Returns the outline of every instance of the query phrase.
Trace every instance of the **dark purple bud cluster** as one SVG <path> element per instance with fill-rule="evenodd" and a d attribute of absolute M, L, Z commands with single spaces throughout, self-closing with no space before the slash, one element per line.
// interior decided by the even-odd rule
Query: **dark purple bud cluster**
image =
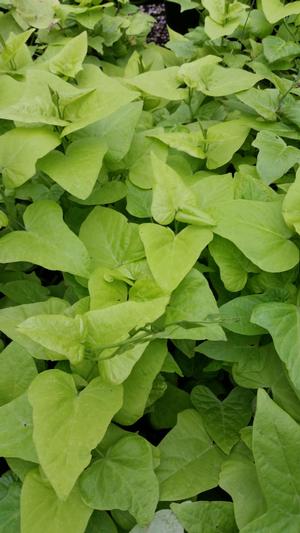
<path fill-rule="evenodd" d="M 162 3 L 156 4 L 147 3 L 141 5 L 140 8 L 143 12 L 147 13 L 156 19 L 156 21 L 152 29 L 147 38 L 147 42 L 154 42 L 160 45 L 165 44 L 169 39 L 167 28 L 166 13 L 165 2 L 160 2 Z"/>

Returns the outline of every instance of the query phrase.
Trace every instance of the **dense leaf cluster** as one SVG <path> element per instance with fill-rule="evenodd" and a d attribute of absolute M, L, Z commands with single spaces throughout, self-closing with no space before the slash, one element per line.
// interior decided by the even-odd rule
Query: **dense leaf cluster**
<path fill-rule="evenodd" d="M 300 382 L 299 245 L 300 223 L 300 154 L 299 69 L 300 3 L 271 0 L 246 1 L 176 0 L 183 9 L 198 8 L 200 25 L 184 36 L 171 30 L 166 48 L 145 42 L 154 20 L 126 0 L 117 2 L 96 0 L 0 0 L 0 168 L 1 172 L 0 299 L 0 455 L 7 470 L 0 479 L 0 533 L 213 533 L 267 533 L 298 532 L 300 515 Z"/>

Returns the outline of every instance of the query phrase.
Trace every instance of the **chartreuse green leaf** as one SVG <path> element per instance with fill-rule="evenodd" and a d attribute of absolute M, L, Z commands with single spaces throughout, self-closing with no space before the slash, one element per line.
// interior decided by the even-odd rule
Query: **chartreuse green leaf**
<path fill-rule="evenodd" d="M 285 221 L 288 226 L 295 229 L 298 234 L 300 234 L 300 211 L 299 207 L 300 195 L 300 170 L 298 169 L 295 180 L 290 186 L 284 198 L 282 206 L 282 210 L 283 216 Z"/>
<path fill-rule="evenodd" d="M 232 372 L 234 379 L 240 386 L 248 388 L 271 387 L 274 398 L 280 397 L 280 391 L 285 389 L 286 406 L 288 402 L 295 403 L 298 407 L 298 400 L 293 397 L 292 388 L 288 394 L 289 387 L 284 366 L 281 362 L 274 348 L 273 342 L 263 346 L 249 345 L 242 347 L 242 356 L 241 353 L 241 346 L 229 345 L 229 350 L 237 356 L 232 368 Z"/>
<path fill-rule="evenodd" d="M 87 332 L 87 343 L 90 347 L 101 355 L 101 351 L 107 348 L 113 347 L 117 347 L 120 342 L 129 340 L 129 332 L 132 330 L 142 328 L 158 319 L 164 312 L 169 300 L 169 296 L 164 293 L 151 281 L 147 282 L 142 280 L 135 285 L 136 297 L 112 306 L 87 312 L 85 316 Z M 138 294 L 140 288 L 140 296 Z"/>
<path fill-rule="evenodd" d="M 159 496 L 159 488 L 157 479 L 153 470 L 153 460 L 151 446 L 145 439 L 137 435 L 130 435 L 122 438 L 109 448 L 105 456 L 92 464 L 82 475 L 80 479 L 80 491 L 84 502 L 94 509 L 105 510 L 117 509 L 130 512 L 140 526 L 146 526 L 153 518 Z"/>
<path fill-rule="evenodd" d="M 117 180 L 107 181 L 102 181 L 99 179 L 96 183 L 94 188 L 91 194 L 84 200 L 80 200 L 76 198 L 71 198 L 77 203 L 83 205 L 90 206 L 111 204 L 120 200 L 126 196 L 127 192 L 127 188 L 125 183 Z"/>
<path fill-rule="evenodd" d="M 46 127 L 41 127 L 25 128 L 21 127 L 12 129 L 0 136 L 0 167 L 3 177 L 6 186 L 12 188 L 18 187 L 30 179 L 35 173 L 35 168 L 37 160 L 45 155 L 60 144 L 60 140 L 57 134 Z M 16 145 L 18 148 L 16 151 Z"/>
<path fill-rule="evenodd" d="M 149 395 L 151 391 L 154 380 L 161 370 L 164 362 L 167 356 L 167 349 L 166 342 L 162 340 L 155 340 L 148 345 L 132 369 L 130 374 L 123 383 L 124 391 L 124 395 L 123 404 L 120 410 L 115 416 L 115 420 L 122 425 L 130 425 L 134 423 L 143 416 Z"/>
<path fill-rule="evenodd" d="M 202 209 L 206 210 L 211 214 L 211 209 L 214 208 L 220 204 L 222 205 L 226 202 L 234 199 L 234 182 L 230 173 L 222 175 L 205 172 L 204 177 L 201 172 L 194 174 L 193 178 L 193 182 L 191 182 L 191 187 L 194 193 L 196 194 L 198 202 Z"/>
<path fill-rule="evenodd" d="M 258 516 L 262 515 L 266 509 L 266 503 L 261 489 L 253 459 L 245 447 L 237 447 L 231 453 L 229 458 L 223 463 L 220 475 L 220 487 L 232 497 L 233 502 L 235 519 L 239 529 L 244 531 L 244 527 Z"/>
<path fill-rule="evenodd" d="M 53 95 L 52 89 L 58 93 L 67 91 L 74 92 L 81 95 L 80 91 L 69 84 L 61 80 L 52 74 L 44 71 L 28 69 L 24 81 L 17 81 L 8 76 L 2 76 L 1 81 L 3 85 L 0 98 L 0 117 L 9 120 L 13 120 L 27 124 L 45 124 L 61 126 L 65 126 L 69 123 L 61 118 Z M 56 87 L 57 79 L 61 83 Z M 64 84 L 61 88 L 60 84 Z"/>
<path fill-rule="evenodd" d="M 240 438 L 239 431 L 250 422 L 252 414 L 252 403 L 254 396 L 250 390 L 235 387 L 223 401 L 219 400 L 213 392 L 207 386 L 199 385 L 194 388 L 191 395 L 191 399 L 194 406 L 200 414 L 203 420 L 205 428 L 210 436 L 225 453 L 229 453 L 234 444 L 238 442 Z"/>
<path fill-rule="evenodd" d="M 237 292 L 243 289 L 247 282 L 249 272 L 257 272 L 257 267 L 250 261 L 241 252 L 232 242 L 217 235 L 215 235 L 213 240 L 209 245 L 209 250 L 213 258 L 217 264 L 220 270 L 220 276 L 227 290 L 233 292 Z"/>
<path fill-rule="evenodd" d="M 0 457 L 15 457 L 30 461 L 37 462 L 37 456 L 32 437 L 32 410 L 26 393 L 25 393 L 8 403 L 0 407 Z"/>
<path fill-rule="evenodd" d="M 21 484 L 7 471 L 0 479 L 0 533 L 7 533 L 12 532 L 19 533 L 20 529 L 20 504 Z"/>
<path fill-rule="evenodd" d="M 198 0 L 194 1 L 195 0 L 171 0 L 171 2 L 175 3 L 180 5 L 181 11 L 182 12 L 195 8 L 199 7 L 199 3 Z"/>
<path fill-rule="evenodd" d="M 208 144 L 207 153 L 207 169 L 215 169 L 229 162 L 234 154 L 242 145 L 246 139 L 250 130 L 250 128 L 241 120 L 234 120 L 230 121 L 218 123 L 208 128 L 206 140 Z"/>
<path fill-rule="evenodd" d="M 214 230 L 219 235 L 229 240 L 235 244 L 247 258 L 260 268 L 268 272 L 282 272 L 292 268 L 299 262 L 299 252 L 295 244 L 288 240 L 291 237 L 292 233 L 285 224 L 281 214 L 281 202 L 272 202 L 252 201 L 240 199 L 220 205 L 213 213 L 218 222 Z M 239 231 L 235 231 L 238 226 Z"/>
<path fill-rule="evenodd" d="M 32 26 L 35 28 L 48 28 L 55 20 L 55 14 L 54 9 L 57 5 L 57 0 L 43 0 L 42 4 L 39 0 L 14 0 L 10 3 L 16 8 L 16 14 L 25 22 L 30 26 Z"/>
<path fill-rule="evenodd" d="M 262 334 L 266 331 L 260 326 L 251 322 L 251 315 L 254 308 L 269 299 L 263 294 L 254 294 L 250 295 L 241 296 L 231 299 L 220 307 L 220 313 L 221 317 L 224 322 L 224 327 L 230 331 L 243 335 L 251 336 L 252 335 Z"/>
<path fill-rule="evenodd" d="M 1 210 L 0 211 L 0 228 L 7 227 L 9 223 L 9 220 L 6 214 Z"/>
<path fill-rule="evenodd" d="M 31 317 L 24 321 L 18 327 L 19 332 L 52 352 L 56 352 L 65 358 L 69 359 L 74 364 L 78 363 L 84 358 L 84 349 L 85 331 L 83 319 L 79 315 L 74 318 L 61 315 L 46 315 L 42 314 L 40 315 Z"/>
<path fill-rule="evenodd" d="M 170 67 L 162 70 L 153 70 L 139 74 L 139 75 L 126 80 L 126 84 L 130 85 L 148 95 L 169 100 L 183 100 L 187 94 L 186 89 L 179 88 L 181 82 L 178 76 L 179 67 L 175 66 Z"/>
<path fill-rule="evenodd" d="M 109 272 L 107 268 L 103 267 L 97 267 L 92 273 L 89 279 L 88 285 L 90 297 L 90 309 L 93 310 L 111 306 L 111 305 L 127 301 L 127 287 L 125 282 L 117 279 L 113 279 L 109 278 Z"/>
<path fill-rule="evenodd" d="M 265 16 L 270 23 L 276 23 L 280 20 L 291 15 L 296 15 L 300 14 L 300 1 L 290 2 L 284 5 L 281 0 L 262 0 L 262 8 Z"/>
<path fill-rule="evenodd" d="M 21 529 L 22 533 L 38 533 L 42 532 L 47 533 L 65 533 L 85 533 L 88 522 L 93 510 L 83 502 L 77 485 L 65 500 L 59 499 L 47 480 L 37 468 L 29 472 L 26 477 L 22 488 L 21 497 Z"/>
<path fill-rule="evenodd" d="M 19 331 L 18 326 L 25 320 L 30 317 L 42 314 L 56 314 L 63 313 L 69 305 L 66 301 L 55 298 L 51 298 L 45 302 L 40 302 L 5 308 L 0 310 L 0 330 L 8 337 L 19 344 L 35 357 L 45 359 L 51 358 L 52 353 L 45 350 L 41 350 L 39 346 Z"/>
<path fill-rule="evenodd" d="M 196 269 L 192 269 L 174 291 L 171 296 L 169 304 L 167 307 L 164 321 L 166 330 L 166 335 L 174 339 L 193 339 L 198 340 L 203 339 L 220 340 L 225 339 L 225 335 L 220 325 L 214 323 L 214 319 L 209 316 L 218 316 L 219 310 L 213 294 L 206 279 L 203 274 Z M 185 326 L 190 322 L 188 330 Z"/>
<path fill-rule="evenodd" d="M 126 155 L 130 148 L 136 126 L 142 112 L 142 101 L 130 103 L 122 107 L 108 117 L 98 121 L 80 130 L 73 135 L 75 139 L 95 137 L 99 140 L 99 138 L 104 138 L 108 149 L 105 159 L 111 162 L 119 161 Z"/>
<path fill-rule="evenodd" d="M 300 49 L 300 45 L 294 41 L 289 42 L 277 36 L 271 35 L 263 39 L 262 43 L 263 45 L 263 52 L 267 60 L 271 63 L 282 60 L 287 59 L 291 59 L 299 55 Z"/>
<path fill-rule="evenodd" d="M 297 533 L 298 523 L 298 515 L 290 514 L 286 514 L 277 509 L 272 509 L 272 511 L 266 513 L 247 525 L 242 531 L 244 533 L 256 533 L 259 531 L 265 532 L 272 531 L 272 533 L 280 533 L 283 531 L 288 531 L 291 533 Z"/>
<path fill-rule="evenodd" d="M 292 304 L 277 302 L 271 302 L 259 305 L 254 309 L 251 317 L 251 321 L 269 331 L 272 336 L 276 350 L 280 358 L 284 363 L 288 371 L 289 376 L 292 382 L 299 391 L 300 389 L 300 380 L 299 376 L 300 362 L 299 354 L 300 338 L 300 312 L 298 307 Z"/>
<path fill-rule="evenodd" d="M 84 468 L 89 464 L 91 457 L 91 451 L 101 441 L 112 418 L 122 405 L 122 387 L 105 384 L 101 378 L 94 378 L 84 390 L 78 394 L 72 376 L 59 370 L 49 370 L 38 375 L 31 385 L 29 391 L 29 400 L 32 406 L 34 427 L 33 437 L 40 463 L 50 482 L 59 498 L 66 499 L 69 495 L 78 477 Z"/>
<path fill-rule="evenodd" d="M 30 384 L 37 374 L 37 370 L 33 359 L 29 352 L 20 345 L 15 342 L 11 342 L 0 354 L 0 405 L 6 404 L 13 400 L 25 392 Z"/>
<path fill-rule="evenodd" d="M 47 200 L 40 200 L 28 206 L 24 214 L 24 223 L 27 231 L 15 231 L 5 235 L 0 240 L 0 263 L 6 263 L 20 261 L 26 261 L 37 264 L 51 270 L 60 270 L 85 277 L 89 277 L 89 270 L 90 260 L 85 246 L 63 221 L 63 213 L 61 207 L 53 201 Z"/>
<path fill-rule="evenodd" d="M 180 504 L 176 503 L 171 504 L 171 508 L 187 533 L 207 533 L 210 531 L 222 531 L 222 533 L 235 533 L 237 529 L 234 517 L 232 502 L 212 501 L 199 501 L 197 502 L 184 502 Z"/>
<path fill-rule="evenodd" d="M 123 383 L 128 378 L 131 373 L 133 368 L 142 356 L 149 342 L 141 343 L 129 345 L 128 349 L 123 349 L 119 354 L 118 352 L 114 355 L 106 359 L 100 359 L 98 364 L 99 368 L 99 372 L 105 381 L 117 384 Z"/>
<path fill-rule="evenodd" d="M 186 85 L 192 89 L 198 89 L 199 79 L 203 68 L 207 65 L 214 65 L 222 61 L 222 58 L 217 56 L 209 54 L 201 58 L 188 63 L 184 63 L 180 68 L 178 72 L 178 76 Z"/>
<path fill-rule="evenodd" d="M 87 32 L 83 32 L 71 39 L 63 46 L 61 50 L 48 61 L 48 67 L 51 72 L 55 74 L 62 75 L 69 77 L 74 78 L 82 68 L 82 64 L 87 52 Z"/>
<path fill-rule="evenodd" d="M 125 163 L 129 168 L 129 180 L 137 187 L 144 189 L 151 189 L 153 183 L 152 152 L 161 160 L 165 162 L 167 161 L 168 153 L 168 147 L 164 144 L 156 139 L 148 137 L 145 132 L 137 132 L 134 136 L 130 149 L 125 159 Z"/>
<path fill-rule="evenodd" d="M 278 89 L 260 89 L 252 88 L 244 92 L 239 93 L 236 95 L 238 99 L 251 108 L 255 110 L 258 114 L 264 118 L 269 121 L 276 121 L 277 117 L 276 112 L 278 111 L 279 103 L 279 98 L 280 94 Z"/>
<path fill-rule="evenodd" d="M 203 250 L 212 239 L 212 233 L 210 230 L 194 226 L 189 226 L 185 228 L 179 233 L 176 236 L 171 229 L 162 227 L 158 225 L 149 223 L 139 225 L 139 233 L 145 248 L 146 256 L 150 269 L 154 278 L 160 287 L 169 292 L 174 290 L 192 268 Z M 176 266 L 176 268 L 170 268 L 170 264 Z"/>
<path fill-rule="evenodd" d="M 180 220 L 179 216 L 191 213 L 195 214 L 198 225 L 212 225 L 214 222 L 210 215 L 200 209 L 197 204 L 197 199 L 195 194 L 191 188 L 177 172 L 171 167 L 162 161 L 153 153 L 151 159 L 153 174 L 153 195 L 151 209 L 152 216 L 156 222 L 163 225 L 167 225 L 171 223 L 176 215 Z"/>
<path fill-rule="evenodd" d="M 171 147 L 175 149 L 186 153 L 192 156 L 201 159 L 205 159 L 205 153 L 204 149 L 205 141 L 203 133 L 201 128 L 188 130 L 190 129 L 182 127 L 177 131 L 168 131 L 149 133 L 149 136 L 153 137 L 161 141 Z"/>
<path fill-rule="evenodd" d="M 202 0 L 203 7 L 207 9 L 210 16 L 206 16 L 204 28 L 206 33 L 210 39 L 217 39 L 225 35 L 231 35 L 236 29 L 240 25 L 245 21 L 245 12 L 248 7 L 243 3 L 236 1 L 228 3 L 224 0 L 216 2 L 213 0 Z"/>
<path fill-rule="evenodd" d="M 253 450 L 258 479 L 267 504 L 267 512 L 249 524 L 244 530 L 245 532 L 264 531 L 271 530 L 279 533 L 284 524 L 286 531 L 296 532 L 300 512 L 299 499 L 300 488 L 297 458 L 300 439 L 300 429 L 298 424 L 274 402 L 270 399 L 266 392 L 261 389 L 258 393 L 257 410 L 253 427 Z"/>
<path fill-rule="evenodd" d="M 259 150 L 256 167 L 259 175 L 265 183 L 269 184 L 277 180 L 285 174 L 286 174 L 289 169 L 297 163 L 300 164 L 300 150 L 293 146 L 287 146 L 285 142 L 277 135 L 270 131 L 262 131 L 257 134 L 256 140 L 252 144 Z"/>
<path fill-rule="evenodd" d="M 34 31 L 33 27 L 32 29 L 26 31 L 15 35 L 11 33 L 5 43 L 0 55 L 0 63 L 8 64 L 12 61 L 14 61 L 18 53 L 23 47 L 26 42 Z"/>
<path fill-rule="evenodd" d="M 95 207 L 84 221 L 81 227 L 79 236 L 86 247 L 94 264 L 109 268 L 117 268 L 125 264 L 133 262 L 143 258 L 145 254 L 141 240 L 139 236 L 139 228 L 137 224 L 129 223 L 123 214 L 113 209 L 101 207 Z"/>
<path fill-rule="evenodd" d="M 177 424 L 166 436 L 159 444 L 160 456 L 160 465 L 156 471 L 160 484 L 160 500 L 167 501 L 186 499 L 217 486 L 220 469 L 223 461 L 223 454 L 213 443 L 205 430 L 201 416 L 194 409 L 189 409 L 184 411 L 178 415 L 178 420 Z"/>
<path fill-rule="evenodd" d="M 266 392 L 261 389 L 258 391 L 257 406 L 257 410 L 253 426 L 253 452 L 259 481 L 269 509 L 274 508 L 280 509 L 284 512 L 299 514 L 299 496 L 300 488 L 298 471 L 299 467 L 296 459 L 300 438 L 300 428 L 298 424 L 273 401 L 269 397 Z M 280 484 L 278 484 L 278 472 L 281 472 L 281 479 Z M 265 462 L 268 456 L 268 464 Z"/>
<path fill-rule="evenodd" d="M 183 528 L 173 512 L 168 509 L 164 509 L 156 512 L 154 518 L 149 526 L 145 528 L 143 528 L 137 525 L 129 533 L 157 533 L 158 531 L 161 533 L 184 533 Z"/>
<path fill-rule="evenodd" d="M 194 88 L 206 95 L 216 97 L 224 96 L 237 93 L 241 91 L 249 89 L 262 79 L 262 76 L 237 68 L 226 68 L 216 64 L 221 61 L 221 58 L 209 55 L 190 63 L 183 65 L 180 69 L 178 75 L 189 87 Z"/>
<path fill-rule="evenodd" d="M 89 89 L 86 94 L 82 94 L 82 96 L 67 102 L 64 108 L 64 119 L 72 123 L 63 129 L 63 135 L 68 135 L 73 132 L 78 130 L 107 117 L 138 97 L 138 93 L 125 87 L 117 79 L 105 75 L 98 66 L 90 64 L 86 64 L 78 76 L 78 84 L 80 89 Z"/>
<path fill-rule="evenodd" d="M 102 166 L 102 161 L 107 149 L 106 144 L 100 139 L 92 138 L 88 138 L 72 142 L 67 149 L 65 155 L 59 151 L 53 151 L 38 162 L 38 168 L 47 174 L 57 183 L 68 192 L 81 199 L 86 199 L 92 192 Z"/>

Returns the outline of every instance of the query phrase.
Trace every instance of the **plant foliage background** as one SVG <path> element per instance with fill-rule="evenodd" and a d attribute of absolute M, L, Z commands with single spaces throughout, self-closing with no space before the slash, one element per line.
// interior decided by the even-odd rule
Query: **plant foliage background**
<path fill-rule="evenodd" d="M 0 166 L 1 170 L 0 305 L 0 454 L 7 469 L 0 479 L 0 533 L 169 533 L 298 532 L 300 515 L 300 328 L 299 301 L 300 159 L 299 54 L 300 2 L 256 1 L 177 0 L 183 10 L 198 8 L 200 25 L 183 36 L 169 29 L 170 39 L 165 48 L 145 42 L 154 20 L 127 2 L 35 0 L 0 0 Z"/>

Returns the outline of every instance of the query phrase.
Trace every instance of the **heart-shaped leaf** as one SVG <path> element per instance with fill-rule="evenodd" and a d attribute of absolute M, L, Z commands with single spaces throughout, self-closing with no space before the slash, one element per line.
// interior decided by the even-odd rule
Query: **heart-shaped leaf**
<path fill-rule="evenodd" d="M 138 89 L 142 92 L 158 98 L 164 98 L 170 100 L 182 100 L 186 95 L 188 90 L 179 87 L 181 83 L 178 77 L 178 72 L 179 68 L 176 66 L 172 66 L 161 70 L 144 72 L 134 77 L 127 80 L 128 85 Z"/>
<path fill-rule="evenodd" d="M 268 330 L 273 339 L 276 350 L 280 358 L 286 366 L 290 379 L 299 391 L 300 387 L 300 359 L 299 355 L 300 351 L 300 318 L 299 307 L 293 304 L 277 302 L 269 302 L 256 306 L 253 311 L 251 318 L 252 322 Z"/>
<path fill-rule="evenodd" d="M 236 522 L 240 531 L 244 530 L 245 526 L 254 519 L 264 513 L 266 508 L 265 500 L 258 480 L 257 473 L 253 459 L 252 454 L 245 453 L 242 447 L 236 447 L 230 454 L 229 458 L 223 463 L 219 483 L 220 487 L 230 495 L 234 503 L 234 513 Z"/>
<path fill-rule="evenodd" d="M 63 528 L 64 533 L 84 533 L 88 522 L 92 512 L 92 509 L 83 503 L 78 487 L 75 486 L 68 498 L 63 501 L 58 498 L 48 481 L 37 469 L 33 469 L 27 475 L 23 485 L 21 497 L 21 513 L 22 533 L 61 533 Z"/>
<path fill-rule="evenodd" d="M 186 499 L 217 486 L 221 465 L 223 461 L 223 453 L 214 445 L 206 431 L 201 416 L 193 409 L 188 409 L 179 413 L 176 426 L 167 434 L 159 444 L 160 458 L 160 464 L 156 471 L 160 484 L 160 501 L 170 501 Z"/>
<path fill-rule="evenodd" d="M 33 436 L 40 463 L 59 498 L 67 498 L 82 470 L 89 464 L 91 457 L 91 452 L 102 439 L 112 418 L 122 405 L 122 387 L 110 385 L 103 382 L 101 378 L 96 378 L 78 395 L 72 375 L 66 373 L 59 370 L 51 370 L 39 374 L 32 384 L 29 389 L 29 400 L 33 408 L 34 431 Z"/>
<path fill-rule="evenodd" d="M 215 169 L 229 162 L 234 154 L 243 144 L 247 137 L 250 130 L 250 127 L 241 120 L 236 120 L 226 121 L 215 124 L 209 127 L 207 131 L 207 141 L 208 145 L 207 152 L 207 169 Z"/>
<path fill-rule="evenodd" d="M 153 285 L 157 292 L 152 295 L 150 291 L 145 290 L 143 300 L 143 294 L 136 298 L 100 309 L 93 310 L 86 313 L 87 341 L 90 347 L 95 350 L 107 348 L 110 344 L 117 345 L 121 341 L 129 339 L 129 334 L 131 330 L 140 328 L 157 320 L 164 312 L 169 300 L 169 296 L 163 293 L 154 282 Z M 142 289 L 147 284 L 141 280 L 141 283 L 137 282 Z"/>
<path fill-rule="evenodd" d="M 203 94 L 216 97 L 230 95 L 248 89 L 253 86 L 262 79 L 262 76 L 247 71 L 239 68 L 227 68 L 217 65 L 222 60 L 218 56 L 206 55 L 204 57 L 182 66 L 179 71 L 179 75 L 188 86 L 204 93 Z"/>
<path fill-rule="evenodd" d="M 293 513 L 299 516 L 299 503 L 298 496 L 300 492 L 300 480 L 299 476 L 300 466 L 297 460 L 300 438 L 300 431 L 299 424 L 274 402 L 263 389 L 259 389 L 257 397 L 257 409 L 253 426 L 253 450 L 258 477 L 268 508 L 282 510 L 288 514 Z M 268 468 L 266 468 L 266 461 L 268 461 Z"/>
<path fill-rule="evenodd" d="M 155 379 L 161 370 L 167 355 L 167 350 L 166 341 L 158 339 L 149 344 L 142 354 L 140 358 L 133 367 L 129 375 L 123 384 L 124 390 L 124 398 L 122 407 L 114 419 L 122 425 L 132 425 L 143 416 L 150 393 Z"/>
<path fill-rule="evenodd" d="M 293 242 L 289 240 L 292 235 L 292 233 L 286 225 L 281 214 L 281 202 L 276 201 L 259 201 L 238 199 L 231 202 L 226 202 L 222 205 L 218 205 L 213 213 L 218 222 L 217 226 L 213 229 L 217 234 L 234 243 L 247 258 L 260 268 L 268 272 L 281 272 L 289 270 L 295 266 L 299 260 L 299 251 Z"/>
<path fill-rule="evenodd" d="M 117 443 L 110 447 L 105 457 L 92 464 L 83 474 L 80 479 L 81 494 L 84 502 L 94 509 L 105 510 L 119 509 L 125 511 L 129 511 L 135 518 L 140 525 L 145 526 L 152 520 L 158 500 L 159 493 L 158 488 L 158 482 L 153 470 L 153 460 L 151 447 L 148 441 L 137 435 L 131 435 L 120 439 Z"/>
<path fill-rule="evenodd" d="M 245 19 L 245 11 L 248 7 L 244 4 L 237 1 L 228 3 L 223 1 L 219 2 L 215 2 L 215 0 L 202 0 L 202 4 L 208 11 L 210 16 L 205 16 L 205 24 L 204 28 L 206 33 L 210 39 L 215 40 L 225 35 L 231 35 L 239 25 L 243 24 Z"/>
<path fill-rule="evenodd" d="M 174 339 L 193 339 L 198 340 L 202 339 L 221 340 L 226 337 L 220 325 L 208 319 L 208 315 L 213 315 L 218 316 L 219 310 L 213 294 L 204 275 L 195 268 L 191 270 L 171 295 L 170 301 L 167 307 L 164 320 L 166 331 L 166 335 L 170 336 Z M 185 323 L 185 327 L 182 327 L 181 323 Z"/>
<path fill-rule="evenodd" d="M 201 129 L 191 129 L 181 127 L 178 131 L 161 131 L 161 129 L 148 134 L 149 136 L 157 139 L 161 141 L 172 148 L 186 153 L 194 157 L 201 159 L 205 159 L 205 154 L 204 149 L 205 141 L 203 133 Z"/>
<path fill-rule="evenodd" d="M 76 141 L 69 145 L 65 155 L 59 151 L 53 151 L 38 162 L 38 168 L 47 174 L 64 189 L 76 197 L 84 200 L 91 194 L 101 168 L 103 159 L 107 149 L 106 145 L 102 140 L 94 138 L 88 138 Z"/>
<path fill-rule="evenodd" d="M 152 274 L 158 285 L 168 292 L 173 291 L 192 268 L 203 250 L 212 239 L 212 232 L 206 229 L 194 226 L 189 226 L 183 229 L 179 234 L 175 235 L 171 229 L 154 224 L 141 224 L 139 228 L 141 238 L 145 248 L 147 260 Z"/>
<path fill-rule="evenodd" d="M 62 74 L 65 76 L 74 78 L 78 72 L 82 69 L 82 64 L 87 52 L 88 43 L 87 40 L 87 32 L 84 31 L 72 39 L 66 40 L 66 44 L 61 48 L 57 54 L 50 58 L 48 65 L 50 71 L 55 74 Z"/>
<path fill-rule="evenodd" d="M 137 98 L 138 93 L 125 87 L 116 77 L 112 77 L 105 75 L 97 65 L 89 64 L 85 64 L 81 72 L 77 77 L 78 85 L 81 89 L 91 89 L 88 93 L 67 103 L 64 108 L 64 119 L 72 123 L 63 129 L 63 135 L 67 135 L 99 120 L 106 118 L 119 109 Z"/>
<path fill-rule="evenodd" d="M 176 503 L 171 504 L 171 508 L 187 533 L 207 533 L 210 531 L 219 531 L 223 533 L 234 533 L 237 531 L 233 509 L 233 505 L 231 502 L 217 501 L 197 501 L 195 502 L 184 502 L 180 504 Z M 196 524 L 197 529 L 194 528 Z"/>
<path fill-rule="evenodd" d="M 300 164 L 300 150 L 293 146 L 289 146 L 277 135 L 270 131 L 260 131 L 252 145 L 259 149 L 257 160 L 257 171 L 261 178 L 265 183 L 269 184 L 277 180 L 285 174 L 291 167 L 297 163 Z"/>
<path fill-rule="evenodd" d="M 31 317 L 44 314 L 62 314 L 69 307 L 67 302 L 64 300 L 56 298 L 51 298 L 44 302 L 40 302 L 16 306 L 0 310 L 0 331 L 4 333 L 9 338 L 16 342 L 23 347 L 30 353 L 34 354 L 34 358 L 48 359 L 48 355 L 52 360 L 53 353 L 43 349 L 39 350 L 39 345 L 34 342 L 19 331 L 18 326 L 28 318 Z"/>
<path fill-rule="evenodd" d="M 27 350 L 15 342 L 11 342 L 0 354 L 0 406 L 13 400 L 25 392 L 33 379 L 35 378 L 37 371 L 33 358 Z"/>
<path fill-rule="evenodd" d="M 211 437 L 225 453 L 229 453 L 232 447 L 240 438 L 239 431 L 248 424 L 252 414 L 252 405 L 253 395 L 251 391 L 246 389 L 238 388 L 233 389 L 224 401 L 220 401 L 210 389 L 204 386 L 199 385 L 193 389 L 191 397 L 192 403 L 200 414 L 204 422 L 206 429 Z"/>
<path fill-rule="evenodd" d="M 151 161 L 153 172 L 153 198 L 151 208 L 151 212 L 153 217 L 159 224 L 166 225 L 171 223 L 175 217 L 182 221 L 182 214 L 195 214 L 196 219 L 199 224 L 210 225 L 214 223 L 213 219 L 206 212 L 202 211 L 197 203 L 197 198 L 191 186 L 192 182 L 189 186 L 179 174 L 172 168 L 161 160 L 152 152 Z"/>
<path fill-rule="evenodd" d="M 90 260 L 86 248 L 76 235 L 73 233 L 63 221 L 62 210 L 60 206 L 54 202 L 49 200 L 41 200 L 30 205 L 26 210 L 24 214 L 24 221 L 27 231 L 15 231 L 8 234 L 0 239 L 0 262 L 5 263 L 23 261 L 34 263 L 50 270 L 60 270 L 84 277 L 88 277 Z"/>
<path fill-rule="evenodd" d="M 19 187 L 28 180 L 35 174 L 35 166 L 38 159 L 42 157 L 55 148 L 60 144 L 60 139 L 58 135 L 46 127 L 20 128 L 12 129 L 0 136 L 0 167 L 6 186 L 12 188 Z"/>
<path fill-rule="evenodd" d="M 263 0 L 261 1 L 263 11 L 266 18 L 272 24 L 277 22 L 282 19 L 291 15 L 296 15 L 300 14 L 300 1 L 291 1 L 284 5 L 281 0 Z"/>
<path fill-rule="evenodd" d="M 32 409 L 26 393 L 25 393 L 12 401 L 0 407 L 0 453 L 1 457 L 11 457 L 20 458 L 29 461 L 37 462 L 37 456 L 32 437 Z"/>
<path fill-rule="evenodd" d="M 85 220 L 81 226 L 80 233 L 80 238 L 86 247 L 94 263 L 109 268 L 116 268 L 124 264 L 143 258 L 144 254 L 143 246 L 138 233 L 138 225 L 129 223 L 124 215 L 110 208 L 99 207 L 95 207 Z"/>
<path fill-rule="evenodd" d="M 84 347 L 85 331 L 83 321 L 80 315 L 74 318 L 61 315 L 47 315 L 41 314 L 41 315 L 30 317 L 19 325 L 18 330 L 24 335 L 51 351 L 56 352 L 68 359 L 74 364 L 80 362 L 84 356 Z"/>
<path fill-rule="evenodd" d="M 243 289 L 247 282 L 248 274 L 250 272 L 257 272 L 258 270 L 256 266 L 251 263 L 240 251 L 233 243 L 228 240 L 215 235 L 213 240 L 209 246 L 209 250 L 214 260 L 217 264 L 220 270 L 220 277 L 226 289 L 232 292 L 237 292 Z"/>
<path fill-rule="evenodd" d="M 94 137 L 98 139 L 102 138 L 105 139 L 108 149 L 106 156 L 106 161 L 113 162 L 120 161 L 126 155 L 130 148 L 134 136 L 137 123 L 140 118 L 143 107 L 142 101 L 128 103 L 108 117 L 98 121 L 78 131 L 71 138 L 78 139 Z"/>

